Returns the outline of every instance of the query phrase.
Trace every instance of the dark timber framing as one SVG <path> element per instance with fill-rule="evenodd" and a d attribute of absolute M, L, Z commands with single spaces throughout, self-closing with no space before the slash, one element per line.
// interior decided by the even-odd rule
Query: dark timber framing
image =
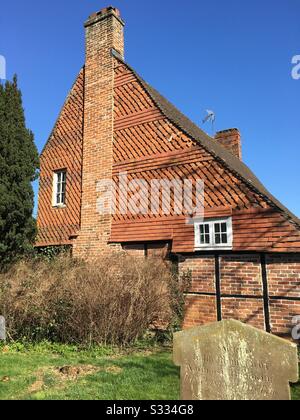
<path fill-rule="evenodd" d="M 271 333 L 270 314 L 269 300 L 268 279 L 267 273 L 266 256 L 263 252 L 260 258 L 261 263 L 262 277 L 263 290 L 264 308 L 265 328 L 267 332 Z"/>
<path fill-rule="evenodd" d="M 215 260 L 215 293 L 209 292 L 187 292 L 186 295 L 195 296 L 210 296 L 216 298 L 216 316 L 218 321 L 222 321 L 223 317 L 222 308 L 222 299 L 227 298 L 231 298 L 243 300 L 249 299 L 262 301 L 264 310 L 264 318 L 265 330 L 270 333 L 272 333 L 270 310 L 270 300 L 277 301 L 275 300 L 295 301 L 293 302 L 300 301 L 299 297 L 270 296 L 269 293 L 267 262 L 266 256 L 273 253 L 240 252 L 217 251 L 219 252 L 210 251 L 208 252 L 200 252 L 195 255 L 202 256 L 214 256 Z M 259 255 L 260 255 L 262 290 L 263 291 L 261 295 L 250 295 L 228 294 L 222 294 L 222 279 L 220 265 L 220 257 L 226 255 L 234 256 L 245 255 Z M 185 254 L 186 257 L 193 256 L 196 254 Z"/>
<path fill-rule="evenodd" d="M 216 297 L 217 315 L 217 319 L 218 321 L 222 321 L 222 305 L 221 286 L 220 266 L 220 257 L 217 253 L 215 256 L 215 269 Z"/>

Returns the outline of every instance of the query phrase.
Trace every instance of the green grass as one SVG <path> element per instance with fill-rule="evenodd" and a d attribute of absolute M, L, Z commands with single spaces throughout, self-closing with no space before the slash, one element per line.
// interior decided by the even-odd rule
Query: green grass
<path fill-rule="evenodd" d="M 292 396 L 293 400 L 299 400 L 300 402 L 300 382 L 299 380 L 298 384 L 292 385 Z"/>
<path fill-rule="evenodd" d="M 78 351 L 66 348 L 62 351 L 34 349 L 18 352 L 14 350 L 0 354 L 0 400 L 83 400 L 122 400 L 126 399 L 133 400 L 146 400 L 165 399 L 175 400 L 179 398 L 179 369 L 172 364 L 171 352 L 161 349 L 156 349 L 152 351 L 138 351 L 128 354 L 122 354 L 118 350 L 104 349 L 97 349 L 90 351 Z M 76 379 L 58 373 L 58 369 L 64 366 L 75 366 L 79 367 L 89 366 L 86 374 L 79 375 Z"/>
<path fill-rule="evenodd" d="M 179 370 L 172 362 L 171 350 L 156 348 L 151 350 L 137 349 L 125 352 L 118 350 L 104 347 L 86 351 L 81 351 L 73 347 L 44 344 L 27 348 L 21 345 L 0 349 L 0 400 L 100 400 L 169 400 L 179 400 Z M 66 375 L 60 373 L 58 369 L 65 366 L 80 367 L 81 371 L 78 376 Z M 300 400 L 300 382 L 292 388 L 293 399 Z"/>

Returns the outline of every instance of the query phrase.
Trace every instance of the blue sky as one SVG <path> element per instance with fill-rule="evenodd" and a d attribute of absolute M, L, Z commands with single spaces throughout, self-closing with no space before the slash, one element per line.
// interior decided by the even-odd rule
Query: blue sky
<path fill-rule="evenodd" d="M 216 130 L 237 127 L 241 130 L 243 141 L 243 158 L 271 192 L 296 214 L 300 216 L 299 186 L 300 182 L 299 160 L 300 150 L 300 81 L 291 79 L 292 57 L 300 54 L 300 0 L 225 0 L 200 1 L 196 0 L 138 0 L 115 0 L 113 5 L 119 8 L 126 23 L 126 59 L 140 74 L 194 121 L 200 125 L 206 109 L 213 109 L 217 115 Z M 17 72 L 22 90 L 28 126 L 34 131 L 37 147 L 41 150 L 54 124 L 61 107 L 78 71 L 84 62 L 84 34 L 83 23 L 91 13 L 108 6 L 109 2 L 97 0 L 54 0 L 50 1 L 26 0 L 13 0 L 2 5 L 0 20 L 0 54 L 6 57 L 8 78 Z"/>

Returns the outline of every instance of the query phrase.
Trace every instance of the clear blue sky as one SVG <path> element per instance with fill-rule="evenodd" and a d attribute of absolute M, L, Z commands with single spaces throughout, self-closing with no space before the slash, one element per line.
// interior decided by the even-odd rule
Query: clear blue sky
<path fill-rule="evenodd" d="M 244 160 L 273 194 L 300 217 L 299 185 L 300 181 L 299 159 L 300 153 L 300 81 L 291 79 L 292 57 L 300 54 L 300 0 L 212 0 L 208 1 L 190 0 L 133 0 L 127 1 L 115 0 L 113 5 L 119 8 L 126 23 L 126 59 L 144 78 L 168 98 L 193 120 L 200 124 L 206 109 L 213 109 L 217 116 L 217 130 L 237 127 L 242 131 Z M 1 8 L 0 25 L 0 55 L 6 56 L 8 77 L 17 72 L 22 90 L 28 126 L 34 131 L 37 147 L 41 150 L 54 124 L 61 107 L 78 71 L 84 62 L 84 36 L 83 23 L 89 14 L 111 4 L 101 0 L 51 0 L 14 0 L 4 2 Z"/>

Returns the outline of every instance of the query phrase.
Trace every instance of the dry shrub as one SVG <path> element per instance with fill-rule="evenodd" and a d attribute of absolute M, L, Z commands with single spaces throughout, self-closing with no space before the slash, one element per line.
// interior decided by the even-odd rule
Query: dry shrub
<path fill-rule="evenodd" d="M 140 337 L 152 325 L 171 325 L 183 300 L 183 292 L 186 286 L 184 281 L 173 275 L 166 263 L 158 259 L 147 259 L 135 258 L 125 254 L 105 256 L 91 263 L 73 260 L 69 257 L 63 256 L 51 261 L 40 261 L 22 262 L 13 267 L 9 272 L 0 275 L 0 314 L 5 316 L 10 337 L 16 340 L 24 339 L 32 341 L 48 340 L 66 343 L 89 344 L 95 343 L 128 344 Z"/>

